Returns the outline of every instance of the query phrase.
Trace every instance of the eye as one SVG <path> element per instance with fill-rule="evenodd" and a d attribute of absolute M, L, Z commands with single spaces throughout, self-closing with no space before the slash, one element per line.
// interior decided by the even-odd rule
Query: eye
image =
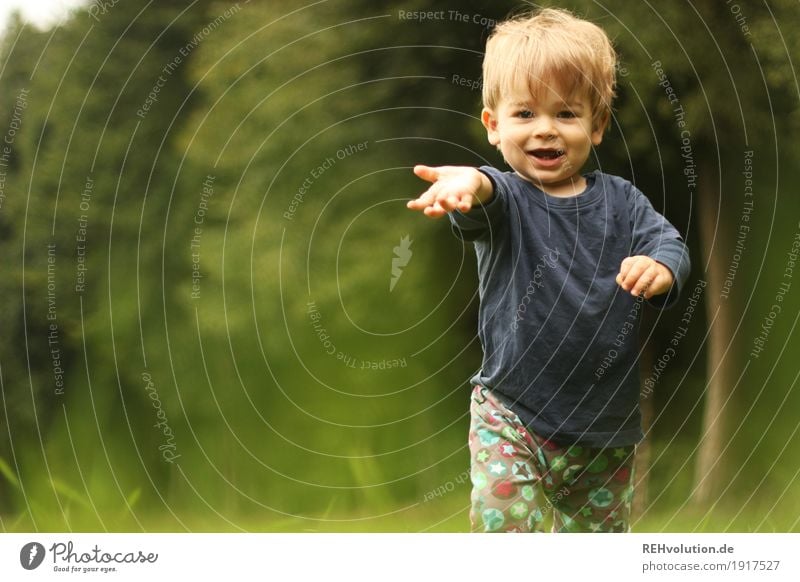
<path fill-rule="evenodd" d="M 567 110 L 565 110 L 558 113 L 558 117 L 563 118 L 569 119 L 577 117 L 577 116 L 573 111 Z"/>
<path fill-rule="evenodd" d="M 523 110 L 518 110 L 515 114 L 515 116 L 524 119 L 529 119 L 533 117 L 533 112 L 529 110 L 525 109 L 521 109 Z"/>

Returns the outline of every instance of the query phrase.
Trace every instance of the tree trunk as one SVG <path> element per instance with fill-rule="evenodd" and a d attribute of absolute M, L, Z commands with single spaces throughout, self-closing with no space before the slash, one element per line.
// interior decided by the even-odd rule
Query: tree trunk
<path fill-rule="evenodd" d="M 730 413 L 732 403 L 729 399 L 736 381 L 735 351 L 732 344 L 735 322 L 734 293 L 726 298 L 722 296 L 723 285 L 733 251 L 729 231 L 723 230 L 725 224 L 734 224 L 725 217 L 720 193 L 721 177 L 713 165 L 706 163 L 700 166 L 697 201 L 698 220 L 704 275 L 707 281 L 705 292 L 705 309 L 709 330 L 707 346 L 705 400 L 703 423 L 698 445 L 692 499 L 697 506 L 704 506 L 717 498 L 725 478 L 726 463 L 722 462 L 722 454 L 729 437 L 727 418 Z M 737 208 L 737 204 L 730 204 L 730 208 Z"/>
<path fill-rule="evenodd" d="M 637 446 L 634 469 L 634 495 L 632 508 L 631 523 L 646 510 L 649 497 L 648 491 L 650 478 L 650 466 L 652 437 L 650 433 L 654 416 L 655 406 L 654 407 L 655 392 L 640 393 L 640 407 L 642 415 L 642 427 L 646 438 Z M 643 346 L 640 360 L 640 386 L 644 386 L 644 382 L 650 375 L 655 359 L 651 341 Z M 650 310 L 646 310 L 643 316 L 640 334 L 643 337 L 647 336 L 652 329 L 654 324 Z"/>

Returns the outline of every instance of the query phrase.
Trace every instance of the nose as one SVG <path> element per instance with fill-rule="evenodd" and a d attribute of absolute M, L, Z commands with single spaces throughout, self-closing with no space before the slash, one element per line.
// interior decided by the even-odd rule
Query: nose
<path fill-rule="evenodd" d="M 553 139 L 555 136 L 555 126 L 551 117 L 546 115 L 539 115 L 536 119 L 533 131 L 534 137 L 541 139 Z"/>

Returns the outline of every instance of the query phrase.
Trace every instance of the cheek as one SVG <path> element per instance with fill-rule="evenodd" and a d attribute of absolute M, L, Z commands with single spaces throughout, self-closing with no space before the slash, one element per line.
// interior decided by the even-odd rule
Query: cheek
<path fill-rule="evenodd" d="M 587 135 L 582 131 L 578 131 L 573 134 L 571 138 L 573 149 L 580 151 L 583 151 L 591 149 L 592 141 L 591 135 Z"/>
<path fill-rule="evenodd" d="M 509 130 L 503 132 L 500 136 L 500 143 L 501 147 L 506 148 L 514 148 L 518 147 L 519 140 L 516 134 L 512 131 L 507 131 Z"/>
<path fill-rule="evenodd" d="M 506 134 L 506 142 L 513 144 L 517 147 L 519 147 L 527 142 L 528 136 L 528 132 L 518 128 L 513 129 Z"/>

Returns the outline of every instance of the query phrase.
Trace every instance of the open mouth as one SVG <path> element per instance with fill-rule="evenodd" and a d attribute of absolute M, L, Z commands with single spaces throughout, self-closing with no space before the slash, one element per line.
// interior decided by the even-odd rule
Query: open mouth
<path fill-rule="evenodd" d="M 532 152 L 529 153 L 538 159 L 543 160 L 555 160 L 562 156 L 565 153 L 563 149 L 545 148 L 530 151 Z"/>

